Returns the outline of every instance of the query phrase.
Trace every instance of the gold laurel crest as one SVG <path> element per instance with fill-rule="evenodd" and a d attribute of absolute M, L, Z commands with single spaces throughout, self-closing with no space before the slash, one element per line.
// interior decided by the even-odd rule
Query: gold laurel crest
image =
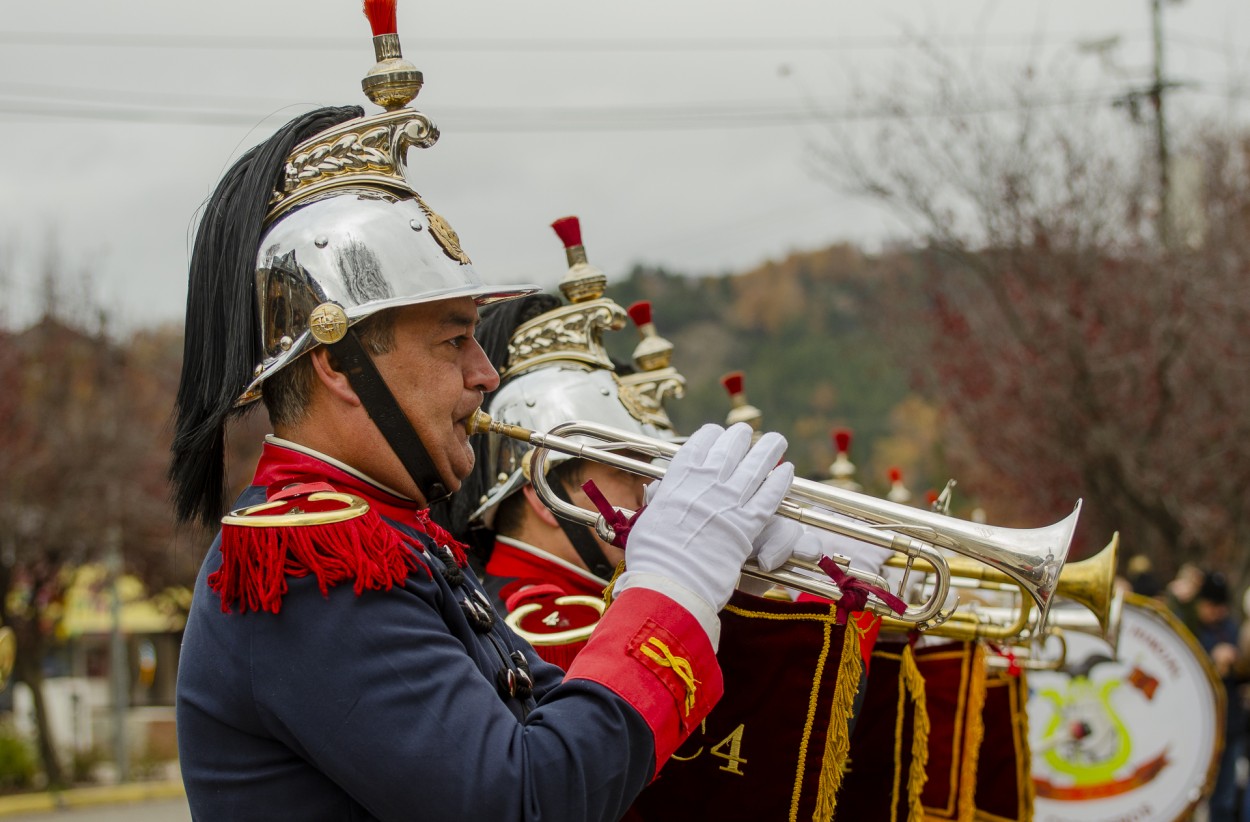
<path fill-rule="evenodd" d="M 466 265 L 471 263 L 470 259 L 461 247 L 458 236 L 446 220 L 430 208 L 418 195 L 417 202 L 428 218 L 430 229 L 436 240 L 450 258 Z"/>
<path fill-rule="evenodd" d="M 647 402 L 638 390 L 633 386 L 622 384 L 618 377 L 617 381 L 618 396 L 622 405 L 633 418 L 640 422 L 644 423 L 648 421 L 648 413 Z"/>

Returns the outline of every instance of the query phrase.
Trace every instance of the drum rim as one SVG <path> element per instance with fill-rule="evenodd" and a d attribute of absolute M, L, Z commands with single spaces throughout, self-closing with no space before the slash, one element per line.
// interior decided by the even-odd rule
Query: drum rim
<path fill-rule="evenodd" d="M 1215 745 L 1199 797 L 1185 807 L 1171 822 L 1181 822 L 1190 818 L 1198 805 L 1210 796 L 1214 788 L 1225 743 L 1224 735 L 1227 707 L 1223 684 L 1209 655 L 1189 629 L 1163 604 L 1152 598 L 1130 592 L 1125 595 L 1125 605 L 1137 606 L 1154 614 L 1171 628 L 1190 649 L 1206 677 L 1215 699 Z"/>
<path fill-rule="evenodd" d="M 1209 656 L 1192 633 L 1165 605 L 1152 598 L 1134 593 L 1126 593 L 1124 599 L 1126 611 L 1131 606 L 1144 613 L 1145 619 L 1154 616 L 1174 633 L 1186 647 L 1204 675 L 1214 700 L 1214 748 L 1207 766 L 1206 774 L 1197 798 L 1189 802 L 1173 817 L 1165 822 L 1183 822 L 1190 819 L 1198 805 L 1209 797 L 1214 787 L 1225 742 L 1224 734 L 1227 706 L 1223 685 Z"/>

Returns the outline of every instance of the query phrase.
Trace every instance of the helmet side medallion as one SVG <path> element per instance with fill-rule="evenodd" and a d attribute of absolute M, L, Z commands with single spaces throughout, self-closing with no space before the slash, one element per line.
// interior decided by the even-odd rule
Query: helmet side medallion
<path fill-rule="evenodd" d="M 315 308 L 309 318 L 309 328 L 312 335 L 320 344 L 331 344 L 339 342 L 346 335 L 348 328 L 348 318 L 343 308 L 334 302 L 325 302 Z"/>

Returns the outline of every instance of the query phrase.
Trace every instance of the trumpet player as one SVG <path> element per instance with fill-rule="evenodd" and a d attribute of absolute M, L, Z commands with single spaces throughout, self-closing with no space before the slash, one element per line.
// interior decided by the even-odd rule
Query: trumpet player
<path fill-rule="evenodd" d="M 531 287 L 485 285 L 455 233 L 405 179 L 407 151 L 432 146 L 439 132 L 425 115 L 407 106 L 420 88 L 421 74 L 400 55 L 393 1 L 367 2 L 379 64 L 363 84 L 383 112 L 368 117 L 357 107 L 317 110 L 296 119 L 244 156 L 225 175 L 204 209 L 191 260 L 185 347 L 171 468 L 179 517 L 222 529 L 204 557 L 187 623 L 179 669 L 177 715 L 182 772 L 193 817 L 213 820 L 618 819 L 720 699 L 719 617 L 746 560 L 767 543 L 767 529 L 793 475 L 778 434 L 751 445 L 749 428 L 703 427 L 680 451 L 629 536 L 630 570 L 615 582 L 615 601 L 567 673 L 545 662 L 497 617 L 457 541 L 429 520 L 429 502 L 457 489 L 474 464 L 464 423 L 500 379 L 475 338 L 479 305 L 525 295 Z M 222 519 L 224 439 L 227 420 L 259 398 L 274 425 L 251 484 Z"/>

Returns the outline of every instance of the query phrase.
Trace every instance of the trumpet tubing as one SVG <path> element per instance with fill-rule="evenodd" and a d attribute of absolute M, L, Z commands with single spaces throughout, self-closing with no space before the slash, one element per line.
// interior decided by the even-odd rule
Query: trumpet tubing
<path fill-rule="evenodd" d="M 984 640 L 998 642 L 1014 641 L 1028 635 L 1030 630 L 1031 601 L 1023 600 L 1020 608 L 1004 609 L 1005 615 L 996 615 L 997 618 L 984 618 L 980 610 L 972 612 L 957 611 L 944 621 L 927 629 L 926 634 L 961 641 Z M 909 626 L 887 615 L 882 620 L 881 631 L 893 631 L 908 630 Z"/>
<path fill-rule="evenodd" d="M 1040 631 L 1028 623 L 1027 616 L 1029 602 L 1025 600 L 1020 608 L 983 606 L 954 614 L 951 619 L 934 629 L 929 633 L 963 640 L 982 639 L 1026 642 L 1043 640 L 1046 635 L 1066 631 L 1093 636 L 1108 644 L 1114 655 L 1117 651 L 1123 602 L 1123 595 L 1117 591 L 1112 597 L 1107 609 L 1106 624 L 1083 603 L 1072 603 L 1081 607 L 1051 609 Z"/>
<path fill-rule="evenodd" d="M 998 670 L 1009 670 L 1013 664 L 1025 670 L 1046 671 L 1056 671 L 1062 669 L 1066 663 L 1067 649 L 1067 641 L 1061 629 L 1057 629 L 1035 641 L 1025 640 L 1024 644 L 1013 645 L 1009 652 L 1010 656 L 1006 654 L 989 654 L 986 659 L 987 667 Z M 1058 644 L 1058 653 L 1052 657 L 1042 656 L 1041 651 L 1045 650 L 1045 645 L 1052 637 Z"/>
<path fill-rule="evenodd" d="M 1021 587 L 1035 600 L 1043 619 L 1070 545 L 1080 507 L 1079 500 L 1072 514 L 1054 525 L 1036 529 L 1009 529 L 971 523 L 824 484 L 800 479 L 793 482 L 776 514 L 903 554 L 905 563 L 920 559 L 936 569 L 932 595 L 921 606 L 909 606 L 902 619 L 913 627 L 926 627 L 942 618 L 941 610 L 950 588 L 947 560 L 936 547 L 943 547 L 987 565 Z M 620 449 L 650 457 L 671 458 L 679 450 L 676 444 L 582 421 L 572 421 L 558 425 L 545 434 L 495 421 L 479 409 L 465 425 L 470 434 L 495 433 L 534 445 L 528 477 L 542 500 L 558 515 L 593 528 L 609 542 L 614 534 L 599 515 L 559 501 L 546 482 L 545 465 L 549 450 L 596 462 L 653 479 L 663 479 L 665 468 L 615 452 Z M 871 599 L 868 608 L 876 613 L 893 615 L 884 604 Z M 802 568 L 790 562 L 783 575 L 801 574 Z M 604 444 L 597 448 L 569 437 L 587 438 Z M 767 579 L 795 587 L 791 582 L 761 573 Z"/>

